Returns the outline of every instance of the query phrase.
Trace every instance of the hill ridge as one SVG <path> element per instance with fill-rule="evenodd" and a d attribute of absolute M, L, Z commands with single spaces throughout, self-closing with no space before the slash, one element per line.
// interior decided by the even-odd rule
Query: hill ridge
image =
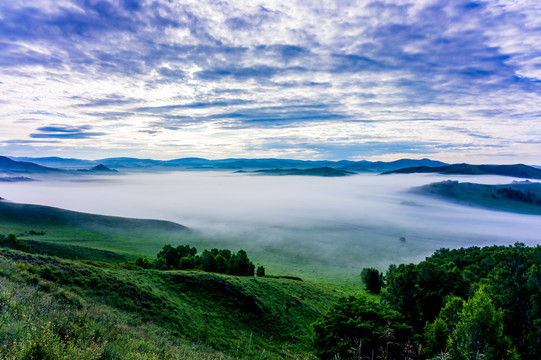
<path fill-rule="evenodd" d="M 503 165 L 488 165 L 484 164 L 480 165 L 473 165 L 464 163 L 435 167 L 420 166 L 418 167 L 411 167 L 389 171 L 382 174 L 400 174 L 423 173 L 436 173 L 452 175 L 493 175 L 508 176 L 531 179 L 541 179 L 541 169 L 523 164 Z"/>

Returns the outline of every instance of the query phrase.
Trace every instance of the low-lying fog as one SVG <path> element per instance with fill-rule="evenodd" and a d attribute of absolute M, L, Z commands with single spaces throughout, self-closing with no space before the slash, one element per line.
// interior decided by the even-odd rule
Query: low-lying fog
<path fill-rule="evenodd" d="M 81 177 L 75 181 L 47 181 L 1 184 L 0 196 L 15 202 L 49 205 L 72 210 L 109 215 L 170 220 L 187 226 L 200 232 L 201 236 L 195 245 L 199 248 L 221 247 L 233 249 L 244 248 L 252 258 L 272 269 L 308 276 L 325 276 L 325 272 L 357 274 L 362 267 L 374 266 L 383 270 L 391 263 L 419 261 L 441 247 L 457 247 L 473 245 L 512 244 L 518 241 L 531 245 L 540 243 L 541 217 L 486 210 L 460 205 L 406 192 L 409 188 L 448 179 L 488 184 L 510 183 L 514 178 L 493 176 L 401 175 L 360 175 L 338 178 L 330 178 L 299 176 L 262 176 L 221 172 L 190 172 L 132 174 L 101 177 Z"/>

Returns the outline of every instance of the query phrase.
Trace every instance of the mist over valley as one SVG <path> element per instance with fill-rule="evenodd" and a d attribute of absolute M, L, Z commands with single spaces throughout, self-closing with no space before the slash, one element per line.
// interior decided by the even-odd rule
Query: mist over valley
<path fill-rule="evenodd" d="M 31 182 L 2 184 L 2 197 L 13 202 L 45 205 L 89 213 L 139 218 L 167 220 L 188 226 L 194 234 L 174 241 L 204 248 L 243 248 L 258 262 L 263 263 L 271 271 L 293 274 L 325 281 L 354 281 L 362 267 L 375 267 L 384 271 L 391 263 L 419 262 L 441 247 L 452 248 L 521 242 L 530 245 L 538 244 L 541 225 L 538 216 L 496 211 L 458 204 L 410 192 L 410 188 L 450 179 L 488 184 L 508 184 L 513 178 L 497 176 L 468 176 L 429 174 L 385 175 L 365 174 L 335 178 L 304 176 L 269 176 L 221 171 L 183 171 L 163 173 L 130 173 L 112 176 L 93 176 L 53 179 Z M 147 254 L 154 257 L 155 251 Z"/>

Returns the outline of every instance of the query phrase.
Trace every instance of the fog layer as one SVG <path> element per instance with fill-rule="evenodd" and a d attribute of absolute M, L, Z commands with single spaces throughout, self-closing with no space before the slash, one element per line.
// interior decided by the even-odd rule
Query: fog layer
<path fill-rule="evenodd" d="M 421 260 L 438 248 L 496 244 L 512 244 L 518 241 L 531 245 L 540 243 L 541 217 L 486 210 L 452 203 L 409 193 L 411 187 L 449 179 L 489 184 L 510 183 L 514 178 L 490 176 L 448 176 L 428 174 L 420 175 L 359 175 L 337 178 L 294 176 L 259 176 L 221 172 L 192 172 L 133 174 L 92 178 L 93 181 L 45 181 L 26 183 L 1 184 L 0 196 L 15 202 L 39 204 L 98 214 L 170 220 L 192 228 L 200 235 L 193 244 L 201 248 L 214 247 L 243 248 L 257 261 L 276 271 L 295 273 L 309 277 L 324 277 L 330 274 L 357 274 L 362 267 L 373 266 L 384 269 L 391 263 L 401 263 Z"/>

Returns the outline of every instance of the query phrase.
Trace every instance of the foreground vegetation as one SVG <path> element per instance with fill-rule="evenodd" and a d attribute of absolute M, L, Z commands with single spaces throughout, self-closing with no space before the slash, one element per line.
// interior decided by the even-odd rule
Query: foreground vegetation
<path fill-rule="evenodd" d="M 197 249 L 188 245 L 181 245 L 174 247 L 168 244 L 163 247 L 161 251 L 157 254 L 157 259 L 152 262 L 145 258 L 139 257 L 136 261 L 136 265 L 145 268 L 155 268 L 161 270 L 192 270 L 196 269 L 208 272 L 242 276 L 254 276 L 255 272 L 255 266 L 248 257 L 246 251 L 241 249 L 236 253 L 232 252 L 228 249 L 217 249 L 205 250 L 199 255 L 197 255 Z M 257 270 L 258 276 L 265 276 L 265 271 L 263 266 L 259 266 Z"/>
<path fill-rule="evenodd" d="M 245 252 L 213 249 L 200 252 L 188 245 L 163 245 L 167 241 L 148 232 L 154 257 L 150 259 L 132 253 L 110 250 L 134 246 L 125 235 L 116 243 L 119 225 L 132 225 L 128 232 L 139 226 L 147 230 L 166 226 L 185 244 L 190 235 L 185 229 L 174 224 L 98 216 L 93 223 L 83 214 L 55 210 L 47 216 L 46 207 L 29 207 L 18 213 L 8 206 L 10 217 L 0 225 L 17 224 L 17 234 L 0 235 L 0 358 L 13 359 L 277 359 L 287 358 L 424 359 L 541 359 L 541 269 L 541 248 L 521 245 L 449 250 L 441 249 L 419 264 L 391 265 L 384 275 L 374 268 L 366 268 L 361 273 L 356 294 L 362 293 L 361 278 L 371 295 L 340 297 L 340 293 L 293 276 L 265 276 L 263 267 L 253 278 L 255 266 Z M 25 223 L 22 214 L 35 211 L 40 216 Z M 51 241 L 51 229 L 57 237 L 60 229 L 65 229 L 64 238 Z M 95 247 L 93 241 L 80 241 L 88 236 L 88 230 L 101 246 Z M 500 190 L 500 196 L 521 196 L 509 190 Z M 109 229 L 113 232 L 106 240 L 97 238 Z M 161 241 L 161 250 L 155 246 Z"/>
<path fill-rule="evenodd" d="M 168 271 L 140 268 L 133 262 L 114 263 L 95 260 L 69 260 L 47 255 L 32 254 L 12 248 L 24 248 L 25 243 L 14 236 L 5 236 L 0 249 L 0 277 L 3 297 L 0 303 L 0 358 L 24 359 L 31 358 L 47 359 L 68 358 L 86 359 L 219 358 L 260 358 L 264 359 L 297 358 L 310 358 L 311 325 L 337 297 L 329 290 L 301 280 L 276 277 L 249 277 L 214 274 L 198 271 Z"/>
<path fill-rule="evenodd" d="M 87 251 L 87 260 L 68 259 L 74 252 L 62 247 L 58 254 L 68 258 L 38 254 L 40 250 L 35 241 L 28 243 L 11 234 L 0 238 L 0 358 L 13 359 L 252 359 L 307 358 L 336 359 L 340 358 L 371 359 L 532 359 L 541 357 L 541 298 L 540 279 L 541 247 L 529 248 L 522 245 L 450 250 L 442 249 L 419 264 L 391 265 L 384 276 L 373 268 L 364 269 L 361 274 L 368 290 L 381 296 L 349 296 L 338 298 L 337 294 L 301 279 L 268 276 L 248 277 L 189 270 L 157 270 L 156 263 L 167 263 L 166 257 L 174 249 L 192 253 L 196 250 L 188 246 L 165 246 L 148 269 L 135 262 L 104 261 L 101 252 Z M 226 250 L 206 251 L 202 253 L 219 255 Z"/>
<path fill-rule="evenodd" d="M 541 246 L 529 248 L 520 243 L 510 247 L 496 246 L 481 248 L 473 247 L 454 250 L 442 249 L 417 265 L 413 264 L 391 265 L 385 275 L 385 285 L 381 301 L 372 301 L 365 298 L 343 298 L 315 323 L 314 347 L 317 355 L 324 359 L 339 357 L 405 359 L 480 359 L 491 360 L 514 359 L 541 359 Z"/>

